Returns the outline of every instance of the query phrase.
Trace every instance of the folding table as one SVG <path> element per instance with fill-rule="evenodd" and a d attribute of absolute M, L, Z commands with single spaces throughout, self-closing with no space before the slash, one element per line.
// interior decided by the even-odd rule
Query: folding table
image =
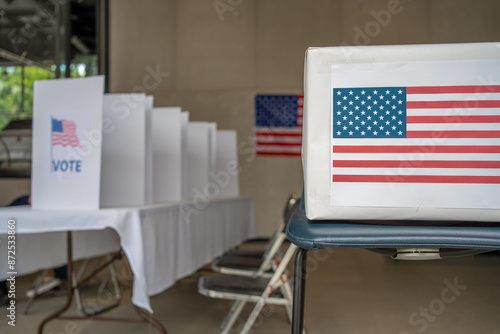
<path fill-rule="evenodd" d="M 59 265 L 65 262 L 66 236 L 68 241 L 67 256 L 71 260 L 109 253 L 109 248 L 114 249 L 121 247 L 131 267 L 134 276 L 132 294 L 132 304 L 142 318 L 149 322 L 153 322 L 150 316 L 138 308 L 151 312 L 150 296 L 160 293 L 173 285 L 177 279 L 188 276 L 229 249 L 239 244 L 244 240 L 255 235 L 255 228 L 253 220 L 253 200 L 248 197 L 229 197 L 208 200 L 204 204 L 192 200 L 135 207 L 128 207 L 93 210 L 33 210 L 28 207 L 0 208 L 0 222 L 6 222 L 11 219 L 16 222 L 16 275 L 26 274 L 37 270 Z M 0 280 L 8 272 L 6 259 L 0 259 Z M 0 224 L 0 245 L 7 236 L 7 224 Z M 40 325 L 39 334 L 43 332 L 43 325 L 55 317 L 59 317 L 59 312 L 48 318 Z M 44 240 L 53 236 L 57 242 L 48 247 Z M 106 241 L 95 237 L 101 235 L 108 237 Z M 160 332 L 164 331 L 159 323 Z M 100 241 L 94 246 L 96 240 Z"/>

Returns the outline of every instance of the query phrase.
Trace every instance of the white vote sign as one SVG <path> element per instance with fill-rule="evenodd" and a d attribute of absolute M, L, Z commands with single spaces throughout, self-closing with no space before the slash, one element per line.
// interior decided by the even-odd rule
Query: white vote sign
<path fill-rule="evenodd" d="M 102 107 L 104 84 L 104 77 L 98 76 L 88 78 L 36 81 L 34 85 L 32 167 L 31 193 L 32 199 L 32 208 L 37 209 L 97 209 L 99 205 L 99 196 L 102 130 Z"/>

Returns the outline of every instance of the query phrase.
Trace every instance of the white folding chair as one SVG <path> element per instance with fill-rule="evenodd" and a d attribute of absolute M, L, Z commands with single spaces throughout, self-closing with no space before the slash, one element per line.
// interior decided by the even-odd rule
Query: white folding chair
<path fill-rule="evenodd" d="M 206 276 L 202 276 L 199 281 L 198 288 L 199 293 L 212 298 L 233 300 L 234 302 L 229 312 L 221 326 L 221 334 L 228 334 L 241 313 L 245 305 L 249 302 L 256 303 L 239 334 L 245 334 L 249 332 L 265 304 L 281 305 L 285 306 L 289 318 L 291 321 L 292 313 L 292 291 L 289 282 L 289 276 L 285 271 L 287 266 L 297 247 L 291 243 L 280 263 L 270 278 L 260 277 L 250 277 L 226 275 Z"/>
<path fill-rule="evenodd" d="M 280 255 L 280 250 L 286 238 L 286 225 L 293 211 L 299 206 L 300 199 L 295 193 L 290 195 L 286 202 L 283 215 L 283 220 L 264 250 L 234 250 L 227 253 L 214 261 L 211 266 L 212 271 L 223 274 L 258 277 L 256 276 L 272 277 L 272 264 L 274 254 Z"/>
<path fill-rule="evenodd" d="M 232 300 L 234 301 L 227 316 L 221 326 L 221 333 L 225 334 L 229 332 L 239 317 L 244 307 L 248 302 L 255 303 L 254 308 L 239 333 L 245 333 L 249 332 L 265 304 L 284 305 L 290 322 L 292 318 L 292 291 L 289 279 L 289 275 L 286 269 L 288 264 L 296 249 L 294 245 L 290 244 L 284 255 L 280 255 L 280 248 L 286 238 L 284 226 L 277 234 L 276 240 L 272 243 L 258 268 L 251 270 L 234 269 L 241 276 L 231 275 L 222 275 L 202 276 L 199 281 L 198 288 L 199 293 L 212 298 Z M 299 207 L 300 202 L 297 198 L 287 211 L 285 223 L 295 209 Z"/>

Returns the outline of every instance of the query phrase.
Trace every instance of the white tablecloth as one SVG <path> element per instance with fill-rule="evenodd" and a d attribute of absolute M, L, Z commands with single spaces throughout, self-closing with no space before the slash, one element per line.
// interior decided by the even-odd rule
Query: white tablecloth
<path fill-rule="evenodd" d="M 149 296 L 156 294 L 172 286 L 176 280 L 189 275 L 228 249 L 255 235 L 255 231 L 252 199 L 245 197 L 212 200 L 207 202 L 194 202 L 171 203 L 141 207 L 104 209 L 91 211 L 53 211 L 33 210 L 28 207 L 0 208 L 0 278 L 4 279 L 7 275 L 7 220 L 14 219 L 16 223 L 16 272 L 20 275 L 63 264 L 66 260 L 65 231 L 78 231 L 73 234 L 74 246 L 74 259 L 79 259 L 102 255 L 122 247 L 127 257 L 134 275 L 132 303 L 151 312 Z"/>

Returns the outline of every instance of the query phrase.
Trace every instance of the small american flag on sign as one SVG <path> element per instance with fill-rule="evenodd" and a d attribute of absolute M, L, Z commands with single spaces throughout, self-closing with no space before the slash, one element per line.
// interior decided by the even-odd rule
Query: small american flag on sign
<path fill-rule="evenodd" d="M 500 184 L 500 95 L 500 85 L 476 85 L 472 86 L 381 87 L 349 88 L 333 88 L 332 175 L 332 183 L 409 183 L 432 184 Z"/>
<path fill-rule="evenodd" d="M 303 95 L 257 95 L 255 98 L 255 126 L 254 130 L 255 142 L 255 150 L 257 155 L 278 156 L 300 156 L 302 143 L 302 125 Z"/>
<path fill-rule="evenodd" d="M 68 146 L 73 147 L 80 147 L 79 139 L 76 133 L 77 127 L 74 121 L 64 120 L 66 119 L 58 120 L 52 117 L 52 146 L 56 146 L 59 145 L 64 147 Z"/>

